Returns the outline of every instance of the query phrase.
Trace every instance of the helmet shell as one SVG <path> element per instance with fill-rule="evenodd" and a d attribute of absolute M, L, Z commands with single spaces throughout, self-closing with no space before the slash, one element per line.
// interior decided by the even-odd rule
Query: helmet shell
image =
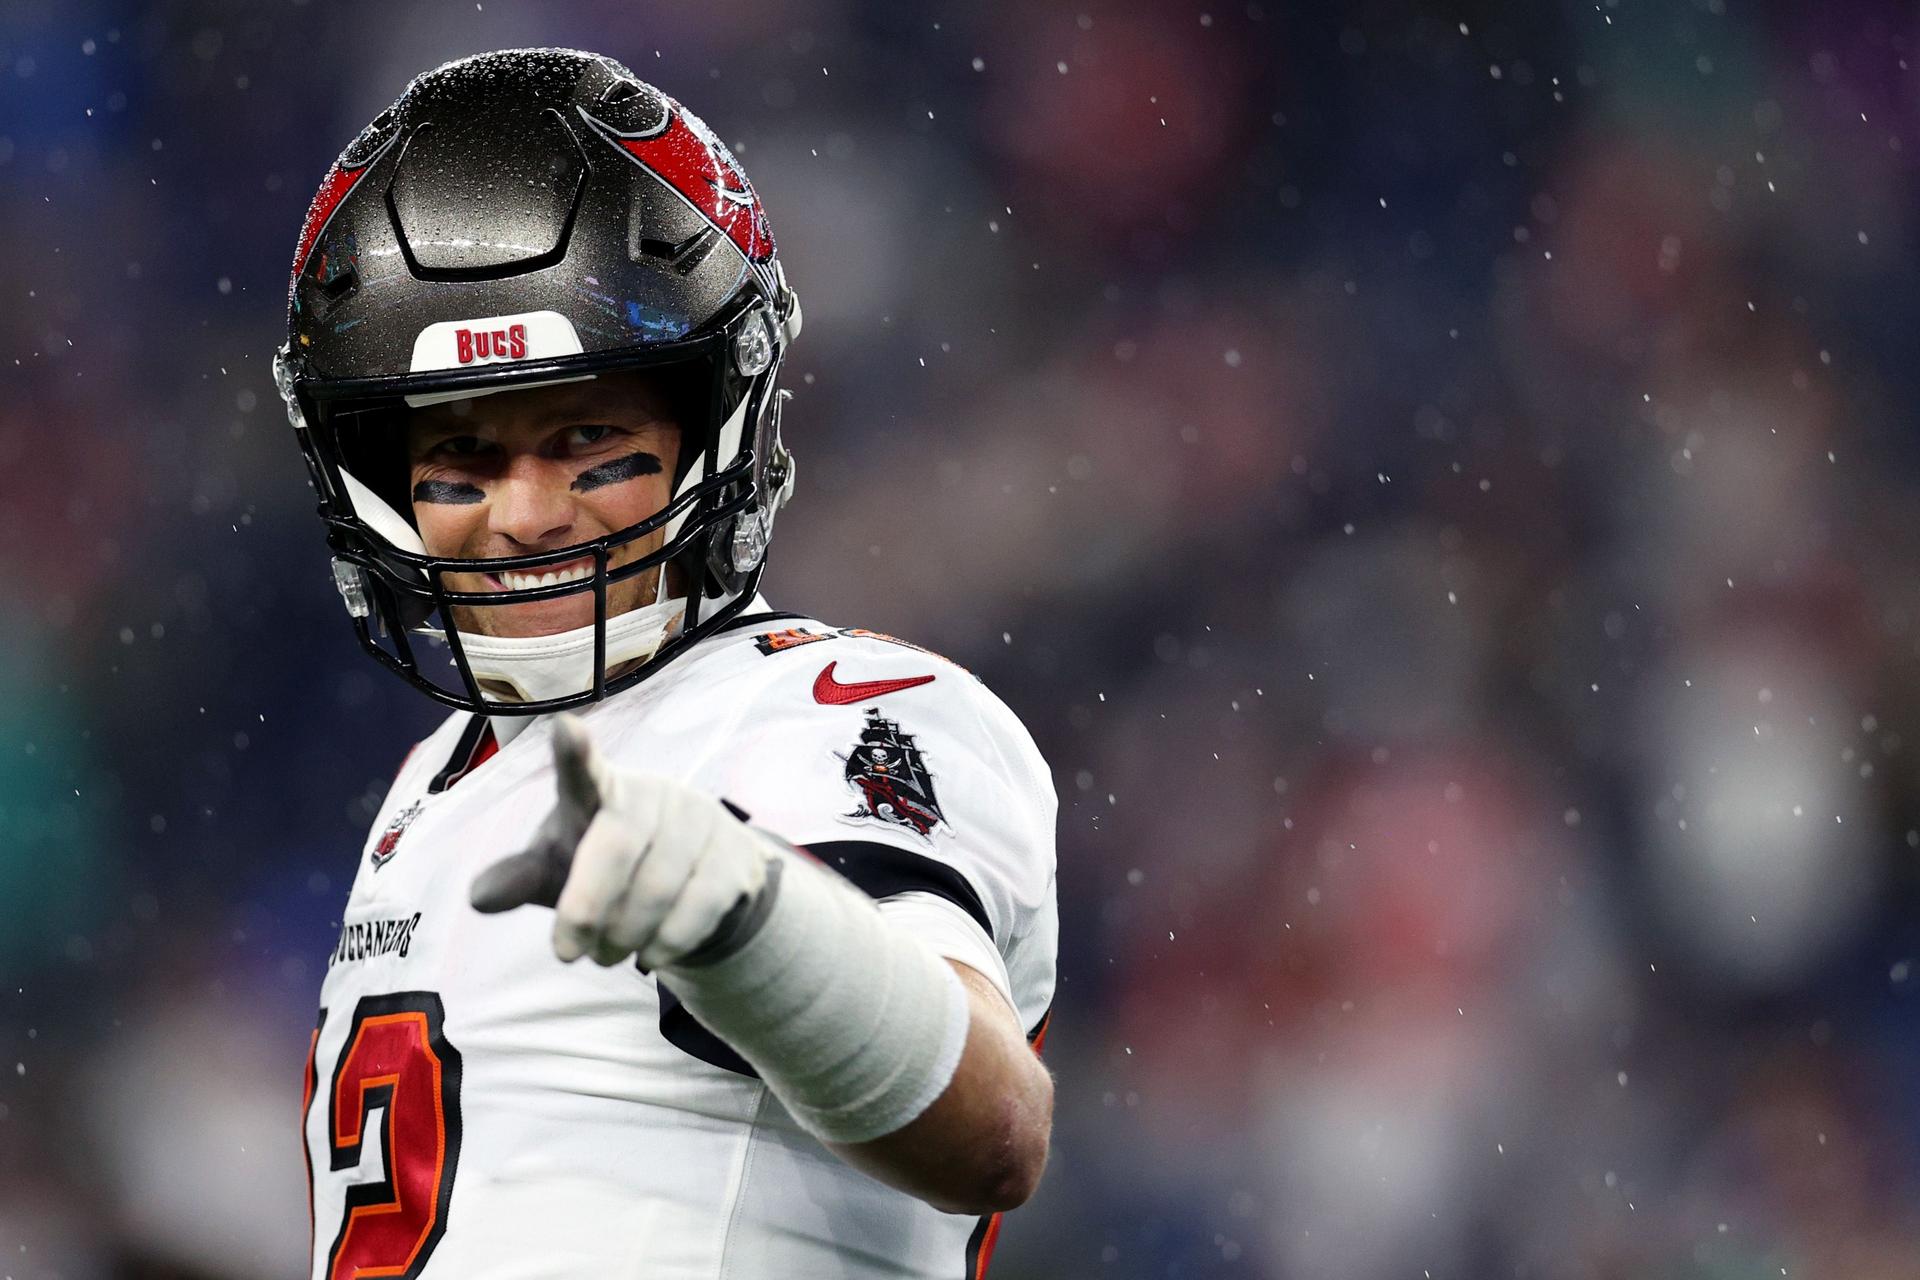
<path fill-rule="evenodd" d="M 744 293 L 779 302 L 774 242 L 758 197 L 731 152 L 698 117 L 609 58 L 571 50 L 535 49 L 479 54 L 423 74 L 340 155 L 310 208 L 293 263 L 288 312 L 290 354 L 304 383 L 357 382 L 662 347 L 701 333 L 738 308 Z M 463 347 L 456 333 L 471 321 L 553 312 L 565 323 L 496 344 L 485 326 L 471 330 Z"/>

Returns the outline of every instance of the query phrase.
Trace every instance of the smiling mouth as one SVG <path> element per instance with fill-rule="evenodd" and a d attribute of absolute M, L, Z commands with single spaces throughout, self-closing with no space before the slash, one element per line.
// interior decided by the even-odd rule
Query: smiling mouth
<path fill-rule="evenodd" d="M 485 573 L 481 575 L 493 590 L 515 591 L 584 580 L 594 575 L 594 561 L 589 557 L 555 566 L 543 572 L 527 573 L 507 572 L 500 574 Z"/>

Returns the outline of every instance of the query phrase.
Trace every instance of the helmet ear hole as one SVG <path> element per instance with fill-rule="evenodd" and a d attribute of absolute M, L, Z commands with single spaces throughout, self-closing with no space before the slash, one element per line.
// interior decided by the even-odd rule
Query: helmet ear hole
<path fill-rule="evenodd" d="M 321 303 L 319 310 L 322 319 L 359 288 L 360 280 L 357 268 L 350 263 L 330 279 L 323 282 L 319 288 Z"/>

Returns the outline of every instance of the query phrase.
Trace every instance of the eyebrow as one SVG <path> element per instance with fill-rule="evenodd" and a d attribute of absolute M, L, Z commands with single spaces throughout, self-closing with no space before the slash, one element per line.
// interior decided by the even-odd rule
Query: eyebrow
<path fill-rule="evenodd" d="M 575 400 L 560 403 L 528 419 L 533 426 L 542 427 L 558 424 L 571 425 L 611 425 L 630 430 L 673 425 L 671 418 L 644 411 L 627 401 L 616 407 L 600 400 L 583 396 Z"/>
<path fill-rule="evenodd" d="M 464 420 L 444 423 L 428 423 L 416 419 L 408 424 L 405 441 L 406 449 L 410 458 L 417 458 L 449 440 L 466 436 L 485 439 L 475 425 Z"/>

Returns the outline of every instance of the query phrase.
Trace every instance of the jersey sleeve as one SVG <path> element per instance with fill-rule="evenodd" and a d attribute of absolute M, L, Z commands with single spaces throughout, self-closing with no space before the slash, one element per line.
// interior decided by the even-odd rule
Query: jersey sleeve
<path fill-rule="evenodd" d="M 1054 828 L 1057 803 L 1045 764 L 1020 721 L 971 674 L 939 657 L 897 642 L 840 635 L 834 642 L 764 655 L 763 682 L 729 757 L 716 763 L 715 792 L 748 814 L 748 821 L 803 848 L 882 903 L 882 910 L 944 955 L 981 970 L 1008 996 L 1027 1030 L 1038 1026 L 1052 1001 L 1057 941 Z"/>

